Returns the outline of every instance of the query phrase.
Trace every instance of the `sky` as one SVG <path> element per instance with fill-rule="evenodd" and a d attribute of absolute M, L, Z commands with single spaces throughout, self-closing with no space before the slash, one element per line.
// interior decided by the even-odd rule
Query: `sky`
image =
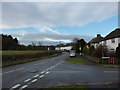
<path fill-rule="evenodd" d="M 87 42 L 88 42 L 98 34 L 100 34 L 104 37 L 105 36 L 109 33 L 114 30 L 118 27 L 118 3 L 116 2 L 2 2 L 1 4 L 0 2 L 0 7 L 3 7 L 0 10 L 2 13 L 0 17 L 2 17 L 2 23 L 0 23 L 0 33 L 11 35 L 14 37 L 17 37 L 21 45 L 22 44 L 27 45 L 32 43 L 33 42 L 37 44 L 39 43 L 37 42 L 41 42 L 45 45 L 55 45 L 60 43 L 67 43 L 72 42 L 73 38 L 76 38 L 83 39 Z"/>

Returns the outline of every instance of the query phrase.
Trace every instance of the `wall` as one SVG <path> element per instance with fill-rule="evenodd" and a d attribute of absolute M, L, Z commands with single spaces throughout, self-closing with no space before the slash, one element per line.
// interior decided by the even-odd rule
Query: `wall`
<path fill-rule="evenodd" d="M 106 39 L 106 44 L 105 45 L 109 48 L 107 49 L 112 49 L 116 50 L 116 47 L 118 47 L 118 45 L 120 42 L 120 38 L 115 38 L 115 43 L 111 43 L 111 39 L 107 40 Z"/>
<path fill-rule="evenodd" d="M 71 50 L 72 48 L 72 46 L 66 46 L 64 47 L 56 47 L 55 50 L 60 50 L 64 51 L 65 50 Z"/>

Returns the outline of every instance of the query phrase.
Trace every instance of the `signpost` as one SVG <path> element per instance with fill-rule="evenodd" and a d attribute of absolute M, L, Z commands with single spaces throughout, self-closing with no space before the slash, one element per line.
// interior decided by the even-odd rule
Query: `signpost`
<path fill-rule="evenodd" d="M 81 47 L 79 47 L 80 53 L 80 55 L 82 55 L 81 51 Z"/>
<path fill-rule="evenodd" d="M 50 56 L 50 52 L 49 54 L 50 48 L 48 46 L 48 56 Z"/>
<path fill-rule="evenodd" d="M 110 58 L 111 57 L 102 57 L 102 61 L 101 62 L 99 61 L 101 63 L 108 63 Z"/>
<path fill-rule="evenodd" d="M 49 46 L 48 48 L 48 52 L 50 50 Z"/>

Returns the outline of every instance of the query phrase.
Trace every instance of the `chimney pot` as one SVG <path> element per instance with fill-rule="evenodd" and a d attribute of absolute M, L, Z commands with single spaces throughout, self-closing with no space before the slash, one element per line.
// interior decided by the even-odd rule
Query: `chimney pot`
<path fill-rule="evenodd" d="M 97 33 L 97 37 L 100 37 L 102 35 L 98 34 Z"/>

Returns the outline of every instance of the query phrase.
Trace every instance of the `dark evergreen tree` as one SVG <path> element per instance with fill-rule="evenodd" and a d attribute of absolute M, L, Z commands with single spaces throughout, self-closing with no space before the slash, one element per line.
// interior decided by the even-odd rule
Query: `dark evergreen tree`
<path fill-rule="evenodd" d="M 118 46 L 116 49 L 116 57 L 119 58 L 120 58 L 120 42 Z"/>

